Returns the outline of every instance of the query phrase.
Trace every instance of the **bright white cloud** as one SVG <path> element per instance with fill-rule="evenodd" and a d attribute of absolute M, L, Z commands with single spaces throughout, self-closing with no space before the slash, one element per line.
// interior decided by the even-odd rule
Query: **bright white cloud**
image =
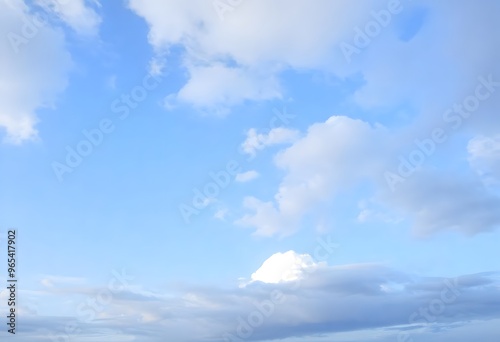
<path fill-rule="evenodd" d="M 259 281 L 265 283 L 274 284 L 299 280 L 303 278 L 307 272 L 311 272 L 311 269 L 318 267 L 311 256 L 307 254 L 299 254 L 292 250 L 284 253 L 277 253 L 268 258 L 257 271 L 251 275 L 251 281 Z"/>

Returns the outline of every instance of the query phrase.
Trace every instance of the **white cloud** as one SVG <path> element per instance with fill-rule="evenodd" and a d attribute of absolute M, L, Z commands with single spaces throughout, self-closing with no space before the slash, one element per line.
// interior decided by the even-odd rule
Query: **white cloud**
<path fill-rule="evenodd" d="M 319 0 L 314 5 L 298 0 L 287 1 L 279 0 L 271 2 L 262 0 L 248 1 L 226 15 L 225 20 L 221 20 L 211 1 L 197 0 L 185 1 L 167 0 L 128 0 L 129 7 L 138 15 L 145 19 L 150 28 L 148 39 L 154 50 L 161 54 L 175 46 L 182 46 L 185 51 L 185 62 L 190 78 L 185 86 L 178 93 L 179 99 L 197 106 L 224 107 L 240 103 L 246 100 L 263 100 L 281 97 L 282 90 L 276 77 L 285 68 L 308 68 L 323 67 L 331 62 L 332 58 L 342 58 L 336 44 L 352 29 L 352 23 L 367 17 L 369 9 L 344 0 L 339 1 Z"/>
<path fill-rule="evenodd" d="M 53 14 L 63 21 L 77 33 L 84 36 L 97 36 L 98 34 L 101 19 L 94 9 L 89 6 L 90 1 L 82 0 L 37 0 L 35 1 L 48 12 Z M 101 6 L 99 2 L 94 0 L 93 2 L 95 6 L 99 7 Z"/>
<path fill-rule="evenodd" d="M 253 282 L 258 281 L 265 283 L 272 284 L 295 281 L 300 280 L 313 269 L 317 268 L 320 264 L 315 263 L 312 257 L 307 254 L 299 254 L 292 250 L 284 253 L 277 253 L 268 258 L 257 271 L 251 275 L 251 279 Z"/>
<path fill-rule="evenodd" d="M 305 135 L 287 148 L 277 153 L 274 163 L 286 172 L 272 201 L 267 201 L 252 197 L 245 197 L 243 205 L 249 211 L 235 223 L 253 228 L 256 235 L 267 236 L 279 235 L 284 236 L 295 233 L 300 227 L 303 217 L 315 211 L 320 205 L 334 198 L 342 190 L 350 189 L 364 181 L 374 186 L 374 201 L 378 203 L 376 208 L 363 208 L 357 220 L 377 219 L 387 222 L 401 222 L 400 217 L 412 222 L 415 235 L 424 236 L 442 231 L 455 231 L 470 235 L 492 230 L 500 227 L 500 212 L 494 208 L 500 208 L 500 198 L 490 193 L 479 183 L 467 178 L 458 176 L 451 178 L 433 169 L 430 161 L 420 170 L 407 177 L 402 178 L 395 191 L 391 191 L 383 176 L 387 170 L 394 170 L 393 165 L 400 151 L 400 142 L 407 138 L 403 135 L 396 135 L 380 125 L 373 126 L 365 122 L 342 116 L 333 116 L 325 122 L 311 125 Z M 484 149 L 485 141 L 471 143 L 471 148 L 475 154 L 487 159 L 492 167 L 496 166 L 497 141 L 489 141 L 488 148 Z"/>
<path fill-rule="evenodd" d="M 293 233 L 297 228 L 303 215 L 317 204 L 330 198 L 335 192 L 364 178 L 370 178 L 378 171 L 382 173 L 384 162 L 390 150 L 386 137 L 387 130 L 380 126 L 372 127 L 368 123 L 343 116 L 332 116 L 324 123 L 313 124 L 308 130 L 307 134 L 295 142 L 288 148 L 278 153 L 275 159 L 276 165 L 287 172 L 279 187 L 278 191 L 274 197 L 275 202 L 264 202 L 258 199 L 250 197 L 246 198 L 244 202 L 245 207 L 255 213 L 246 215 L 236 223 L 255 227 L 258 235 L 270 236 L 275 234 L 286 235 Z"/>
<path fill-rule="evenodd" d="M 241 147 L 244 153 L 248 154 L 251 156 L 255 156 L 258 150 L 262 150 L 269 146 L 281 144 L 293 143 L 298 139 L 300 135 L 297 130 L 290 129 L 282 127 L 278 127 L 270 130 L 267 134 L 263 133 L 257 133 L 257 130 L 252 128 L 253 129 L 248 130 L 246 140 L 242 143 Z"/>
<path fill-rule="evenodd" d="M 202 0 L 195 0 L 180 2 L 173 0 L 129 0 L 129 7 L 138 15 L 144 18 L 150 26 L 149 41 L 157 49 L 167 49 L 176 44 L 182 44 L 189 50 L 189 54 L 194 57 L 200 56 L 207 61 L 221 60 L 219 57 L 230 57 L 240 65 L 257 66 L 273 62 L 282 63 L 296 67 L 306 67 L 324 64 L 332 54 L 332 50 L 341 37 L 352 29 L 352 23 L 358 19 L 368 17 L 369 9 L 361 8 L 350 1 L 341 0 L 333 2 L 326 0 L 318 0 L 314 6 L 299 0 L 286 1 L 280 0 L 269 2 L 264 0 L 248 1 L 226 16 L 226 20 L 221 21 L 212 3 Z M 283 19 L 277 21 L 278 17 Z"/>
<path fill-rule="evenodd" d="M 348 63 L 340 48 L 342 43 L 352 43 L 358 29 L 363 30 L 369 22 L 376 22 L 372 13 L 388 9 L 388 1 L 372 1 L 369 6 L 360 6 L 354 1 L 315 1 L 314 5 L 298 0 L 279 0 L 271 2 L 263 0 L 245 1 L 226 13 L 221 21 L 211 1 L 195 0 L 187 1 L 129 0 L 129 6 L 138 15 L 146 20 L 150 28 L 148 39 L 155 50 L 161 52 L 175 46 L 183 46 L 188 64 L 195 62 L 209 68 L 222 63 L 242 70 L 238 77 L 245 78 L 250 75 L 243 71 L 251 69 L 253 73 L 263 69 L 269 74 L 277 75 L 280 71 L 290 68 L 298 70 L 309 69 L 332 71 L 341 77 L 358 72 L 362 73 L 367 84 L 356 94 L 357 101 L 365 106 L 396 105 L 409 100 L 423 110 L 435 113 L 464 91 L 480 74 L 498 71 L 497 61 L 500 53 L 499 44 L 493 39 L 482 39 L 492 32 L 497 32 L 499 27 L 495 16 L 500 6 L 496 1 L 484 1 L 479 4 L 473 4 L 463 1 L 457 6 L 424 0 L 418 2 L 400 1 L 401 11 L 391 16 L 390 23 L 352 58 L 352 63 Z M 423 8 L 430 11 L 422 28 L 410 41 L 402 41 L 398 35 L 404 16 Z M 224 100 L 224 93 L 229 92 L 229 104 L 234 98 L 235 89 L 222 88 L 215 95 Z M 255 90 L 269 88 L 265 78 L 251 83 Z M 196 96 L 185 98 L 197 105 Z M 201 84 L 208 93 L 211 88 L 206 84 Z M 454 39 L 459 31 L 462 39 Z M 391 51 L 392 58 L 387 58 L 387 51 Z M 246 90 L 242 88 L 242 99 Z M 190 72 L 190 78 L 197 74 Z"/>
<path fill-rule="evenodd" d="M 238 182 L 248 182 L 255 179 L 259 177 L 259 173 L 258 172 L 254 170 L 251 170 L 249 171 L 237 174 L 235 180 Z"/>
<path fill-rule="evenodd" d="M 64 35 L 60 30 L 45 26 L 36 25 L 38 22 L 25 5 L 16 10 L 10 7 L 4 2 L 0 2 L 0 36 L 5 37 L 0 42 L 0 126 L 6 129 L 6 135 L 3 140 L 15 144 L 31 139 L 37 139 L 38 133 L 35 126 L 39 120 L 36 114 L 36 110 L 43 107 L 53 107 L 57 96 L 66 88 L 68 73 L 72 64 L 70 55 L 65 48 Z M 25 27 L 31 26 L 30 31 Z M 27 35 L 28 30 L 31 34 Z"/>
<path fill-rule="evenodd" d="M 409 103 L 424 114 L 427 120 L 434 120 L 450 105 L 468 91 L 479 75 L 500 74 L 497 61 L 500 57 L 500 45 L 496 39 L 484 39 L 499 30 L 499 23 L 495 15 L 500 9 L 500 4 L 493 0 L 486 0 L 476 4 L 460 1 L 460 7 L 428 0 L 399 2 L 401 10 L 391 16 L 388 24 L 351 58 L 352 62 L 348 63 L 340 47 L 342 43 L 353 43 L 358 30 L 364 30 L 370 22 L 377 24 L 373 14 L 388 8 L 389 1 L 372 1 L 369 6 L 361 6 L 355 1 L 341 1 L 318 0 L 313 4 L 298 0 L 278 0 L 270 2 L 263 0 L 244 1 L 225 13 L 222 21 L 211 1 L 195 0 L 187 1 L 129 0 L 129 7 L 138 15 L 145 19 L 150 28 L 148 39 L 159 55 L 174 47 L 181 47 L 185 53 L 184 59 L 189 75 L 187 83 L 181 90 L 183 100 L 196 106 L 228 107 L 246 100 L 262 100 L 279 97 L 285 91 L 269 84 L 280 84 L 278 77 L 281 72 L 288 69 L 328 71 L 342 77 L 360 73 L 365 81 L 365 85 L 356 92 L 355 101 L 368 108 L 379 106 L 390 107 Z M 405 19 L 424 8 L 428 13 L 422 26 L 411 40 L 400 40 L 400 31 L 409 24 Z M 216 87 L 204 80 L 214 67 L 223 67 L 223 79 L 234 79 L 234 89 L 215 77 Z M 500 97 L 496 97 L 496 101 L 487 101 L 491 111 L 498 105 Z M 267 77 L 250 78 L 255 74 L 267 75 Z M 478 121 L 483 122 L 483 130 L 489 126 L 478 117 Z M 497 115 L 493 120 L 500 125 Z M 386 58 L 389 50 L 392 58 Z"/>

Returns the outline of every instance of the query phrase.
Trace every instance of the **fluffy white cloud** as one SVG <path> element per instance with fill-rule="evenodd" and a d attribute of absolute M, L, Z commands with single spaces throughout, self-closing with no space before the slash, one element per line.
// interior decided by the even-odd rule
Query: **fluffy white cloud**
<path fill-rule="evenodd" d="M 212 94 L 216 103 L 223 101 L 230 105 L 247 99 L 254 100 L 269 98 L 254 96 L 269 89 L 269 78 L 244 80 L 260 70 L 269 75 L 277 75 L 283 70 L 291 68 L 298 70 L 310 69 L 328 70 L 342 77 L 358 72 L 362 73 L 365 83 L 355 96 L 357 101 L 364 106 L 394 106 L 409 102 L 433 119 L 468 90 L 479 76 L 500 71 L 496 62 L 500 56 L 500 45 L 490 34 L 500 29 L 495 15 L 499 10 L 500 4 L 493 0 L 486 0 L 476 4 L 461 0 L 459 6 L 425 0 L 417 1 L 396 1 L 397 7 L 382 26 L 380 22 L 381 12 L 389 10 L 391 1 L 371 1 L 369 6 L 361 6 L 355 1 L 338 1 L 318 0 L 312 4 L 298 0 L 279 0 L 271 2 L 259 0 L 225 3 L 224 21 L 213 5 L 218 2 L 198 0 L 185 1 L 129 0 L 129 7 L 138 15 L 144 18 L 150 27 L 148 39 L 159 55 L 174 46 L 181 46 L 184 50 L 190 78 L 200 78 L 199 73 L 221 64 L 228 68 L 241 69 L 232 76 L 243 80 L 236 81 L 236 88 L 218 86 L 214 92 L 206 82 L 194 81 L 205 90 L 194 92 L 183 99 L 197 105 L 201 103 L 213 105 L 204 94 Z M 422 13 L 422 9 L 427 13 L 422 24 L 409 39 L 400 39 L 415 14 Z M 347 59 L 342 50 L 343 44 L 352 44 L 358 51 Z M 355 46 L 361 31 L 367 35 L 363 47 Z M 380 27 L 376 34 L 368 33 L 368 27 Z M 391 51 L 391 58 L 387 58 L 387 51 Z M 190 87 L 191 79 L 185 87 Z M 455 39 L 458 34 L 462 39 Z"/>
<path fill-rule="evenodd" d="M 281 63 L 295 67 L 306 67 L 324 65 L 332 54 L 332 50 L 342 37 L 352 30 L 352 23 L 368 17 L 369 9 L 359 7 L 351 1 L 342 0 L 333 2 L 326 0 L 319 0 L 314 5 L 298 0 L 289 1 L 281 0 L 270 2 L 262 0 L 246 1 L 221 20 L 211 1 L 195 0 L 180 2 L 173 0 L 162 1 L 158 0 L 129 0 L 129 7 L 148 22 L 150 28 L 149 41 L 157 50 L 166 49 L 180 43 L 188 50 L 189 56 L 196 58 L 200 56 L 206 61 L 213 61 L 221 58 L 231 58 L 239 64 L 249 66 L 258 66 L 271 63 Z M 375 1 L 373 5 L 382 4 L 382 1 Z"/>
<path fill-rule="evenodd" d="M 243 225 L 255 227 L 258 235 L 270 236 L 275 234 L 286 235 L 293 233 L 297 228 L 303 215 L 317 204 L 328 199 L 336 192 L 355 182 L 382 172 L 384 164 L 390 150 L 387 138 L 387 130 L 380 126 L 373 127 L 368 123 L 343 116 L 333 116 L 324 123 L 312 124 L 306 135 L 275 156 L 275 162 L 278 167 L 286 171 L 286 175 L 279 187 L 278 191 L 274 197 L 275 202 L 264 202 L 252 197 L 245 198 L 244 206 L 255 213 L 246 215 L 236 222 Z"/>
<path fill-rule="evenodd" d="M 279 72 L 287 68 L 322 68 L 329 65 L 332 59 L 344 59 L 336 45 L 351 33 L 354 23 L 363 21 L 368 17 L 369 9 L 345 0 L 337 1 L 319 0 L 312 4 L 298 0 L 289 1 L 279 0 L 271 2 L 263 0 L 246 1 L 225 14 L 222 21 L 212 1 L 196 0 L 184 1 L 166 0 L 129 0 L 128 5 L 138 15 L 145 19 L 150 28 L 148 39 L 158 54 L 162 54 L 174 46 L 181 46 L 185 52 L 185 61 L 189 75 L 188 83 L 178 92 L 178 99 L 198 106 L 228 106 L 248 100 L 262 100 L 280 97 L 282 92 L 276 77 Z M 374 4 L 383 3 L 377 0 Z"/>
<path fill-rule="evenodd" d="M 36 125 L 38 121 L 36 110 L 43 107 L 53 107 L 57 97 L 65 88 L 67 84 L 67 76 L 72 64 L 70 55 L 65 48 L 64 35 L 60 30 L 52 28 L 40 22 L 40 18 L 30 12 L 29 8 L 22 3 L 16 8 L 11 7 L 4 0 L 0 4 L 0 35 L 5 38 L 0 41 L 0 126 L 7 130 L 4 140 L 13 143 L 19 143 L 28 139 L 35 139 L 37 135 Z"/>
<path fill-rule="evenodd" d="M 249 196 L 243 203 L 252 213 L 243 216 L 237 223 L 256 228 L 257 235 L 291 234 L 297 229 L 303 216 L 318 204 L 330 198 L 338 191 L 366 179 L 376 184 L 379 197 L 395 209 L 408 214 L 415 223 L 415 230 L 422 234 L 450 229 L 468 233 L 486 231 L 497 226 L 497 218 L 488 211 L 498 200 L 470 180 L 460 179 L 437 192 L 439 199 L 451 202 L 445 209 L 436 203 L 437 211 L 426 205 L 426 196 L 433 196 L 432 187 L 443 177 L 436 172 L 432 175 L 413 176 L 404 186 L 408 189 L 415 189 L 415 194 L 402 192 L 388 193 L 382 176 L 396 158 L 397 147 L 406 146 L 430 127 L 443 127 L 443 113 L 473 94 L 480 75 L 500 80 L 500 43 L 492 33 L 500 30 L 500 24 L 495 15 L 500 9 L 499 1 L 487 0 L 477 4 L 461 0 L 459 6 L 425 0 L 415 2 L 401 1 L 398 13 L 391 15 L 388 23 L 375 35 L 368 36 L 366 44 L 346 60 L 340 47 L 345 43 L 355 44 L 356 35 L 377 23 L 376 17 L 389 8 L 389 1 L 374 1 L 368 6 L 360 6 L 354 1 L 318 1 L 313 5 L 299 0 L 270 2 L 263 0 L 235 2 L 221 17 L 211 2 L 196 0 L 182 2 L 153 0 L 129 0 L 129 7 L 148 22 L 150 30 L 148 39 L 159 55 L 174 47 L 181 47 L 189 80 L 173 98 L 204 108 L 214 107 L 218 110 L 249 100 L 271 99 L 281 96 L 278 75 L 285 69 L 330 71 L 341 77 L 360 72 L 365 82 L 354 95 L 356 102 L 369 110 L 375 107 L 395 108 L 401 105 L 410 105 L 416 114 L 412 121 L 413 127 L 403 129 L 392 136 L 383 128 L 343 117 L 331 118 L 328 122 L 312 125 L 304 138 L 286 136 L 284 128 L 280 134 L 260 134 L 251 129 L 242 149 L 250 155 L 279 141 L 294 144 L 276 157 L 276 165 L 286 173 L 273 199 L 265 201 Z M 500 103 L 500 97 L 496 88 L 460 129 L 477 134 L 496 133 L 500 124 L 499 116 L 494 114 Z M 478 220 L 466 219 L 461 223 L 451 217 L 466 208 Z M 422 25 L 411 28 L 409 24 L 417 22 L 414 16 L 423 14 Z M 464 200 L 456 199 L 457 194 L 470 197 Z M 484 204 L 484 209 L 474 205 L 475 201 Z M 402 39 L 408 30 L 415 31 Z"/>

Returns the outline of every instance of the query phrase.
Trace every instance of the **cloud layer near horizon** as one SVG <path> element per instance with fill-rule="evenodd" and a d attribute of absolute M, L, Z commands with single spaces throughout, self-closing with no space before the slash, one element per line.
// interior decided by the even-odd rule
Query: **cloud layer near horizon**
<path fill-rule="evenodd" d="M 441 336 L 446 336 L 471 321 L 493 319 L 499 315 L 500 290 L 498 273 L 462 275 L 455 278 L 423 277 L 395 270 L 379 264 L 359 264 L 330 266 L 325 263 L 316 263 L 311 256 L 290 251 L 272 256 L 252 276 L 253 281 L 245 286 L 222 289 L 217 288 L 184 286 L 182 291 L 150 292 L 132 284 L 118 291 L 110 293 L 106 288 L 75 287 L 73 279 L 51 277 L 50 285 L 30 294 L 30 298 L 84 295 L 89 298 L 95 298 L 100 309 L 92 311 L 89 305 L 83 301 L 76 317 L 77 326 L 82 329 L 82 337 L 99 334 L 120 342 L 140 335 L 143 341 L 161 341 L 154 335 L 165 330 L 179 342 L 190 341 L 263 341 L 298 337 L 319 338 L 325 334 L 376 329 L 388 340 L 409 333 L 416 338 L 442 326 L 447 327 Z M 36 334 L 45 328 L 64 331 L 64 324 L 72 321 L 72 317 L 40 317 L 35 313 L 26 312 L 23 320 L 29 329 L 25 334 Z M 289 274 L 280 283 L 260 275 L 266 274 L 270 267 Z"/>

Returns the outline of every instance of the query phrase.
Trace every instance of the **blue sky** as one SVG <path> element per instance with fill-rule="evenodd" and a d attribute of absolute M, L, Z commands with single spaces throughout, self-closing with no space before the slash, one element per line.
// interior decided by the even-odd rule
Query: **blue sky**
<path fill-rule="evenodd" d="M 498 265 L 500 229 L 500 70 L 499 3 L 493 0 L 468 1 L 375 1 L 225 0 L 124 0 L 107 2 L 95 0 L 0 0 L 0 173 L 0 251 L 5 251 L 7 230 L 17 229 L 18 318 L 15 338 L 3 327 L 0 336 L 21 341 L 261 341 L 310 342 L 469 341 L 473 338 L 496 342 L 500 317 L 500 281 Z M 0 312 L 8 313 L 8 291 L 0 293 Z M 5 272 L 0 278 L 7 285 Z"/>

